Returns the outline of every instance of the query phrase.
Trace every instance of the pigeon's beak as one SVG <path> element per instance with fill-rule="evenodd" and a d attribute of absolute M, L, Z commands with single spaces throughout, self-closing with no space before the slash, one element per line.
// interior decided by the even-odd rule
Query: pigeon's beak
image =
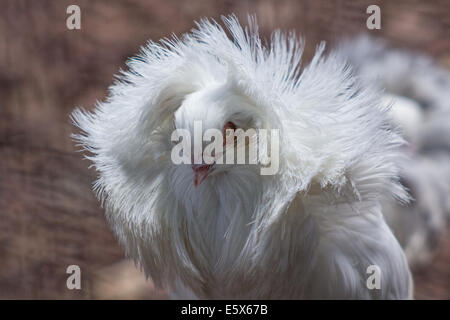
<path fill-rule="evenodd" d="M 192 169 L 194 173 L 194 186 L 196 187 L 206 179 L 210 171 L 210 167 L 211 169 L 212 165 L 201 164 L 195 165 L 196 164 L 192 165 Z"/>

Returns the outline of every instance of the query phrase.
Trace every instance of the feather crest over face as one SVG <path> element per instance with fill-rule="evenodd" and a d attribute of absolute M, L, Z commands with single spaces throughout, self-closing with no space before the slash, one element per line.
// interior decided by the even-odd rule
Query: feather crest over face
<path fill-rule="evenodd" d="M 310 223 L 302 224 L 309 214 L 308 206 L 318 205 L 329 206 L 342 202 L 369 205 L 386 196 L 406 197 L 396 181 L 396 148 L 402 141 L 389 127 L 386 114 L 388 108 L 380 105 L 378 92 L 359 87 L 347 65 L 336 55 L 323 56 L 324 44 L 320 45 L 312 61 L 304 68 L 299 67 L 304 43 L 293 34 L 287 36 L 277 31 L 273 34 L 270 45 L 264 46 L 258 34 L 256 22 L 249 18 L 249 28 L 241 27 L 236 17 L 223 18 L 231 37 L 214 21 L 202 20 L 192 32 L 180 38 L 166 39 L 159 43 L 149 42 L 138 56 L 128 61 L 128 68 L 111 88 L 106 102 L 98 103 L 92 113 L 76 109 L 72 116 L 75 124 L 83 130 L 76 138 L 87 151 L 99 175 L 94 187 L 105 205 L 108 219 L 114 231 L 130 256 L 139 261 L 157 284 L 173 284 L 175 279 L 189 285 L 198 296 L 214 295 L 211 283 L 219 284 L 224 292 L 243 291 L 244 283 L 248 288 L 264 271 L 262 265 L 267 261 L 280 273 L 289 272 L 291 266 L 285 262 L 289 253 L 269 249 L 274 241 L 296 231 L 288 228 L 307 229 L 301 236 L 310 237 Z M 260 128 L 280 129 L 280 170 L 275 176 L 260 176 L 256 171 L 246 167 L 236 167 L 220 177 L 212 178 L 198 188 L 194 188 L 186 173 L 171 163 L 171 134 L 174 129 L 174 115 L 189 95 L 215 86 L 238 97 L 233 107 L 242 99 L 250 107 L 246 109 Z M 298 256 L 313 258 L 315 239 L 310 239 L 308 248 L 299 249 Z M 295 198 L 297 211 L 294 219 L 289 212 Z M 278 286 L 272 282 L 269 290 L 276 293 Z M 239 290 L 232 287 L 237 281 L 243 285 Z M 306 267 L 298 277 L 304 277 L 308 271 Z M 299 246 L 300 240 L 291 244 Z M 279 296 L 283 296 L 281 284 Z"/>

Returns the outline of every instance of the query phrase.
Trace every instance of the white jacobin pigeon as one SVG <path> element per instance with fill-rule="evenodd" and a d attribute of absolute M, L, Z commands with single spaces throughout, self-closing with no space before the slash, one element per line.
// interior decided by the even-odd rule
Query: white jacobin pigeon
<path fill-rule="evenodd" d="M 256 22 L 252 18 L 244 29 L 233 15 L 224 19 L 226 30 L 213 20 L 202 20 L 193 31 L 180 38 L 147 43 L 139 55 L 128 62 L 128 68 L 110 89 L 109 97 L 91 112 L 76 109 L 71 116 L 82 132 L 74 137 L 83 145 L 98 172 L 94 188 L 104 205 L 110 226 L 129 255 L 137 261 L 158 286 L 168 286 L 172 298 L 227 299 L 404 299 L 412 297 L 412 280 L 405 254 L 384 219 L 381 204 L 390 201 L 407 201 L 407 194 L 399 183 L 396 164 L 402 139 L 389 124 L 389 104 L 383 103 L 379 89 L 359 84 L 348 66 L 338 54 L 324 54 L 324 45 L 319 45 L 313 58 L 306 67 L 300 65 L 304 43 L 293 34 L 274 32 L 268 45 L 259 38 Z M 210 129 L 232 135 L 232 139 L 220 141 L 224 148 L 211 153 L 213 158 L 206 161 L 202 156 L 209 144 L 207 139 L 195 145 L 194 140 Z M 257 159 L 247 159 L 245 163 L 237 163 L 233 157 L 239 150 L 250 151 L 251 141 L 267 141 L 259 146 Z M 182 163 L 176 163 L 173 150 L 184 142 L 173 139 L 174 132 L 191 133 L 180 140 L 195 146 L 181 149 Z M 242 133 L 252 129 L 253 134 L 239 141 L 237 131 Z M 255 133 L 268 131 L 266 140 Z"/>

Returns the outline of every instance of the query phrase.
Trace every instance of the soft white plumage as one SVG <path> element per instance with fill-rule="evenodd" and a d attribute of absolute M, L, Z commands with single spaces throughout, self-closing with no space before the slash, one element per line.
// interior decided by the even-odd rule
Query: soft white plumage
<path fill-rule="evenodd" d="M 385 92 L 384 99 L 392 105 L 390 116 L 393 124 L 401 129 L 401 133 L 408 143 L 399 150 L 405 155 L 399 164 L 401 181 L 408 189 L 413 199 L 407 206 L 396 203 L 384 203 L 383 211 L 387 221 L 405 251 L 410 267 L 422 266 L 429 262 L 439 241 L 440 236 L 446 230 L 446 221 L 450 215 L 450 204 L 449 199 L 450 187 L 450 73 L 446 69 L 439 66 L 429 57 L 408 51 L 392 48 L 384 41 L 366 36 L 361 36 L 340 44 L 339 52 L 354 68 L 364 84 L 381 87 Z"/>
<path fill-rule="evenodd" d="M 303 46 L 293 34 L 288 36 L 275 32 L 268 47 L 263 45 L 258 35 L 256 23 L 250 19 L 250 29 L 243 29 L 233 16 L 224 20 L 233 39 L 215 22 L 204 20 L 192 32 L 181 39 L 164 40 L 159 44 L 150 41 L 138 57 L 128 61 L 129 70 L 111 87 L 108 99 L 97 105 L 93 113 L 75 110 L 73 120 L 84 132 L 76 137 L 88 151 L 99 174 L 95 189 L 105 205 L 108 221 L 129 255 L 138 261 L 158 285 L 168 285 L 174 298 L 407 298 L 412 294 L 411 277 L 404 254 L 384 220 L 380 202 L 406 198 L 404 191 L 397 181 L 396 157 L 401 138 L 391 130 L 387 120 L 388 108 L 381 105 L 379 92 L 370 87 L 360 87 L 352 76 L 351 71 L 337 55 L 324 56 L 322 44 L 309 64 L 302 71 L 299 66 Z M 265 176 L 259 174 L 259 165 L 221 165 L 196 188 L 193 183 L 193 173 L 189 165 L 174 165 L 171 160 L 171 133 L 176 127 L 190 129 L 195 119 L 220 130 L 230 120 L 238 126 L 280 130 L 280 167 L 277 175 Z M 378 265 L 382 272 L 381 289 L 368 289 L 366 269 L 371 265 Z"/>

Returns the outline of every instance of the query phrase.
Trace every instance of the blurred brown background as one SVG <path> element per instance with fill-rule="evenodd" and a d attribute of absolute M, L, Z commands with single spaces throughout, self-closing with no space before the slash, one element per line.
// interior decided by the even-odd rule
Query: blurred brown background
<path fill-rule="evenodd" d="M 104 99 L 115 74 L 128 57 L 138 52 L 139 47 L 149 39 L 157 40 L 175 33 L 179 35 L 193 27 L 193 21 L 203 17 L 219 18 L 221 14 L 235 13 L 244 21 L 247 12 L 256 14 L 263 34 L 267 37 L 274 28 L 293 29 L 305 37 L 307 46 L 306 57 L 310 56 L 319 40 L 325 40 L 332 44 L 343 37 L 365 32 L 391 40 L 393 44 L 427 53 L 434 57 L 444 66 L 450 67 L 450 1 L 297 1 L 293 0 L 271 1 L 230 0 L 210 1 L 140 0 L 118 1 L 96 0 L 32 1 L 2 0 L 0 7 L 0 298 L 82 298 L 165 298 L 165 292 L 155 291 L 131 262 L 123 262 L 124 254 L 107 227 L 102 211 L 90 188 L 95 176 L 94 170 L 88 169 L 89 163 L 81 158 L 69 136 L 74 129 L 69 120 L 69 114 L 76 105 L 91 109 L 97 100 Z M 432 299 L 437 298 L 450 299 L 450 235 L 443 239 L 433 263 L 425 269 L 415 271 L 416 298 Z M 80 265 L 82 272 L 82 290 L 67 290 L 65 269 L 72 264 Z M 381 31 L 366 30 L 366 7 L 375 3 L 381 7 Z M 81 7 L 81 30 L 67 30 L 66 25 L 66 7 L 75 3 Z"/>

